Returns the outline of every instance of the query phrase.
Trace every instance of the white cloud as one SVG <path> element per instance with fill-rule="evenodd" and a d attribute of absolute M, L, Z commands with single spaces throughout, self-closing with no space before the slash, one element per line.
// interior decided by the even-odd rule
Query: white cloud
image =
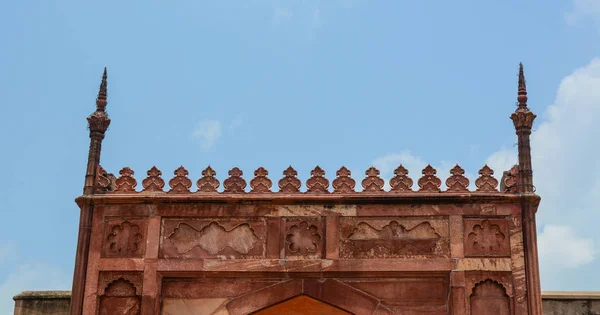
<path fill-rule="evenodd" d="M 558 225 L 546 225 L 543 230 L 539 235 L 538 240 L 538 249 L 539 257 L 542 262 L 541 269 L 544 274 L 553 273 L 565 268 L 572 269 L 589 263 L 594 260 L 594 248 L 593 241 L 576 236 L 571 227 Z"/>
<path fill-rule="evenodd" d="M 536 191 L 542 198 L 537 215 L 538 227 L 544 227 L 539 237 L 540 270 L 544 289 L 580 289 L 576 287 L 567 288 L 563 286 L 600 282 L 600 273 L 590 274 L 580 268 L 587 264 L 598 264 L 594 244 L 599 244 L 600 238 L 597 229 L 600 218 L 600 161 L 600 148 L 597 143 L 600 132 L 600 95 L 600 59 L 595 59 L 562 80 L 556 94 L 554 104 L 549 106 L 544 114 L 539 115 L 531 137 L 532 161 Z M 494 153 L 488 159 L 488 164 L 495 170 L 506 169 L 516 162 L 517 153 L 515 148 L 509 149 L 504 148 Z M 576 236 L 571 229 L 578 231 Z M 565 276 L 556 277 L 557 273 Z"/>
<path fill-rule="evenodd" d="M 216 142 L 222 135 L 222 129 L 221 122 L 216 120 L 206 120 L 204 121 L 200 121 L 196 126 L 193 132 L 192 136 L 200 141 L 201 147 L 203 151 L 207 151 L 211 149 Z"/>
<path fill-rule="evenodd" d="M 502 176 L 504 171 L 508 171 L 510 169 L 516 164 L 518 164 L 518 160 L 517 153 L 516 149 L 501 148 L 502 149 L 490 155 L 485 163 L 494 171 L 494 177 L 500 180 Z"/>
<path fill-rule="evenodd" d="M 600 0 L 573 0 L 573 6 L 572 11 L 566 13 L 565 18 L 567 23 L 572 25 L 587 17 L 591 17 L 593 19 L 600 19 Z"/>

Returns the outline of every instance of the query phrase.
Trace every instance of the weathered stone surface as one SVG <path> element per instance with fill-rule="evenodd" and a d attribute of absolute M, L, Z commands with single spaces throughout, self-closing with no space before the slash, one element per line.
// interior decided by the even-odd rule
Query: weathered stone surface
<path fill-rule="evenodd" d="M 486 280 L 476 285 L 470 298 L 470 307 L 472 315 L 486 315 L 490 314 L 505 315 L 510 315 L 510 305 L 509 298 L 505 290 L 501 285 L 490 280 Z"/>
<path fill-rule="evenodd" d="M 229 314 L 234 315 L 248 314 L 266 307 L 283 301 L 302 293 L 302 280 L 288 280 L 290 281 L 283 282 L 255 291 L 232 300 L 226 305 Z"/>
<path fill-rule="evenodd" d="M 172 279 L 167 280 L 163 283 L 162 292 L 162 296 L 167 299 L 196 299 L 219 298 L 230 298 L 241 295 L 263 288 L 279 283 L 282 280 L 270 279 L 217 279 L 212 278 L 208 279 L 186 279 L 182 280 Z"/>
<path fill-rule="evenodd" d="M 105 236 L 103 240 L 102 255 L 104 257 L 143 257 L 145 248 L 146 220 L 112 220 L 105 223 Z"/>
<path fill-rule="evenodd" d="M 487 219 L 464 219 L 464 250 L 465 256 L 499 256 L 510 257 L 511 252 L 510 249 L 509 220 Z"/>
<path fill-rule="evenodd" d="M 211 315 L 225 303 L 229 299 L 220 298 L 207 299 L 163 299 L 162 315 Z"/>
<path fill-rule="evenodd" d="M 368 218 L 340 218 L 340 258 L 388 258 L 405 257 L 436 256 L 449 257 L 448 220 L 428 218 L 380 218 L 376 219 Z"/>
<path fill-rule="evenodd" d="M 245 219 L 232 218 L 232 219 L 215 218 L 211 219 L 184 220 L 168 219 L 163 221 L 162 250 L 163 257 L 170 258 L 260 258 L 265 257 L 266 241 L 266 223 L 264 219 L 249 218 Z"/>
<path fill-rule="evenodd" d="M 15 304 L 14 315 L 32 315 L 36 314 L 45 315 L 66 315 L 68 314 L 71 295 L 71 291 L 25 291 L 13 297 Z"/>

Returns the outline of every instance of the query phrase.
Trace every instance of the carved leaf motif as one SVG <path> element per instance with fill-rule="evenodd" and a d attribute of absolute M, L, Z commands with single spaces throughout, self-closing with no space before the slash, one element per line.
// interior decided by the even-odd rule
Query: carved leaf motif
<path fill-rule="evenodd" d="M 96 192 L 104 192 L 109 191 L 111 187 L 110 186 L 111 183 L 108 177 L 107 171 L 101 166 L 99 164 L 96 171 Z"/>
<path fill-rule="evenodd" d="M 351 173 L 346 167 L 343 166 L 336 172 L 337 178 L 333 180 L 332 184 L 334 189 L 334 193 L 351 193 L 355 192 L 354 188 L 356 183 L 355 180 L 350 177 Z"/>
<path fill-rule="evenodd" d="M 186 176 L 190 173 L 182 166 L 181 166 L 174 171 L 175 178 L 174 176 L 169 182 L 170 188 L 169 193 L 190 193 L 190 188 L 192 185 L 192 181 Z"/>
<path fill-rule="evenodd" d="M 379 177 L 380 173 L 381 172 L 372 166 L 366 170 L 365 175 L 366 173 L 366 178 L 362 180 L 363 192 L 378 192 L 383 191 L 384 180 Z"/>
<path fill-rule="evenodd" d="M 267 177 L 268 172 L 264 167 L 259 167 L 254 173 L 255 177 L 250 182 L 251 189 L 250 193 L 262 193 L 271 192 L 272 181 Z"/>
<path fill-rule="evenodd" d="M 224 192 L 229 193 L 243 193 L 247 184 L 245 180 L 241 177 L 243 173 L 239 168 L 235 167 L 228 172 L 230 177 L 223 181 L 224 187 Z"/>
<path fill-rule="evenodd" d="M 118 253 L 124 256 L 135 253 L 138 250 L 139 244 L 143 238 L 138 225 L 134 225 L 127 221 L 125 221 L 119 225 L 115 225 L 112 229 L 112 233 L 108 235 L 109 249 L 113 252 Z"/>
<path fill-rule="evenodd" d="M 474 182 L 477 188 L 476 192 L 497 192 L 498 181 L 492 176 L 494 172 L 487 164 L 479 171 L 480 177 Z"/>
<path fill-rule="evenodd" d="M 422 192 L 440 192 L 441 180 L 435 175 L 437 172 L 431 165 L 427 165 L 422 172 L 423 176 L 418 180 L 418 184 L 420 188 L 419 191 Z"/>
<path fill-rule="evenodd" d="M 157 191 L 163 191 L 163 187 L 165 186 L 165 181 L 161 178 L 162 172 L 155 166 L 154 166 L 149 170 L 147 172 L 147 178 L 146 178 L 142 181 L 143 191 L 148 191 L 152 192 Z"/>
<path fill-rule="evenodd" d="M 280 192 L 288 193 L 292 193 L 299 192 L 301 185 L 301 181 L 297 177 L 297 171 L 290 166 L 283 172 L 284 177 L 278 181 L 278 185 L 280 189 Z"/>
<path fill-rule="evenodd" d="M 115 185 L 116 187 L 115 192 L 120 193 L 130 193 L 135 192 L 135 188 L 138 182 L 132 176 L 135 172 L 128 167 L 125 167 L 119 172 L 121 176 L 116 180 Z"/>
<path fill-rule="evenodd" d="M 435 250 L 436 244 L 441 237 L 430 224 L 429 222 L 423 222 L 411 229 L 407 229 L 396 221 L 392 220 L 390 223 L 379 230 L 364 222 L 360 222 L 353 231 L 347 238 L 352 242 L 352 246 L 359 252 L 365 253 L 373 251 L 376 252 L 386 252 L 390 254 L 398 255 L 406 254 L 410 255 L 419 254 L 432 254 Z"/>
<path fill-rule="evenodd" d="M 514 193 L 518 192 L 518 185 L 517 187 L 518 179 L 518 172 L 519 168 L 518 165 L 514 165 L 510 170 L 506 171 L 504 171 L 503 176 L 501 180 L 500 187 L 500 192 Z"/>
<path fill-rule="evenodd" d="M 401 165 L 393 171 L 395 176 L 390 179 L 391 192 L 412 192 L 413 180 L 408 176 L 408 170 Z"/>
<path fill-rule="evenodd" d="M 202 176 L 197 182 L 198 192 L 217 192 L 218 187 L 220 186 L 220 182 L 216 177 L 215 179 L 216 172 L 209 165 L 207 168 L 202 171 Z"/>
<path fill-rule="evenodd" d="M 241 224 L 227 231 L 224 227 L 213 221 L 199 231 L 187 224 L 183 223 L 179 224 L 168 238 L 177 249 L 180 254 L 186 253 L 198 246 L 211 255 L 216 255 L 227 247 L 231 248 L 241 254 L 248 254 L 250 250 L 254 247 L 259 240 L 248 223 Z"/>
<path fill-rule="evenodd" d="M 468 192 L 469 181 L 464 175 L 465 171 L 458 164 L 449 171 L 451 175 L 446 181 L 446 186 L 448 187 L 447 192 Z"/>
<path fill-rule="evenodd" d="M 491 223 L 489 220 L 485 220 L 480 224 L 478 224 L 473 227 L 473 231 L 468 235 L 468 240 L 473 249 L 480 253 L 485 254 L 493 254 L 497 253 L 503 249 L 503 242 L 506 237 L 501 231 L 499 226 Z"/>
<path fill-rule="evenodd" d="M 304 256 L 317 252 L 321 238 L 321 236 L 318 232 L 318 227 L 314 225 L 310 224 L 306 221 L 302 221 L 299 225 L 292 225 L 286 236 L 286 242 L 289 243 L 288 246 L 289 251 L 293 253 L 298 253 Z"/>
<path fill-rule="evenodd" d="M 328 193 L 329 181 L 324 177 L 325 171 L 318 166 L 316 166 L 311 172 L 311 177 L 307 180 L 306 184 L 307 188 L 307 192 L 322 193 Z"/>

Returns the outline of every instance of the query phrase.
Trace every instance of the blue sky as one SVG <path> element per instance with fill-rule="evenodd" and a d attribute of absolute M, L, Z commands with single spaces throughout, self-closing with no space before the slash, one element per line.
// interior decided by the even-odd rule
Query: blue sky
<path fill-rule="evenodd" d="M 320 164 L 331 177 L 344 164 L 359 178 L 372 163 L 388 178 L 394 166 L 404 162 L 416 180 L 422 166 L 431 162 L 445 179 L 452 164 L 459 162 L 471 177 L 487 162 L 499 173 L 514 163 L 516 135 L 509 117 L 516 101 L 517 63 L 524 61 L 531 108 L 538 115 L 532 140 L 535 184 L 544 200 L 538 213 L 543 290 L 600 290 L 597 225 L 600 220 L 600 164 L 596 147 L 600 115 L 600 27 L 600 0 L 414 1 L 366 1 L 354 0 L 258 1 L 56 1 L 32 0 L 0 2 L 0 76 L 1 156 L 0 206 L 5 224 L 0 231 L 0 313 L 12 310 L 11 296 L 25 289 L 70 289 L 79 213 L 74 200 L 82 191 L 89 140 L 85 117 L 92 113 L 103 66 L 108 66 L 108 111 L 113 121 L 103 144 L 102 165 L 113 174 L 126 165 L 134 169 L 139 183 L 148 168 L 157 164 L 167 179 L 179 165 L 184 165 L 195 180 L 206 165 L 212 164 L 221 180 L 232 166 L 240 166 L 247 179 L 258 166 L 266 166 L 274 180 L 291 163 L 305 180 L 313 166 Z"/>

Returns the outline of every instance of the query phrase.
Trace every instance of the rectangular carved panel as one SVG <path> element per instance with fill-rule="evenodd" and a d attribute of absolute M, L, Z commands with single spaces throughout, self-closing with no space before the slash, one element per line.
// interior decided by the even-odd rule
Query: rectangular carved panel
<path fill-rule="evenodd" d="M 200 219 L 163 219 L 163 231 L 161 239 L 161 253 L 163 258 L 222 258 L 226 259 L 253 258 L 264 258 L 265 254 L 267 233 L 266 220 L 259 218 L 204 218 Z"/>
<path fill-rule="evenodd" d="M 464 252 L 465 256 L 479 256 L 502 257 L 510 257 L 510 250 L 509 221 L 502 219 L 464 219 Z"/>
<path fill-rule="evenodd" d="M 345 217 L 340 219 L 340 258 L 403 258 L 429 256 L 449 257 L 449 227 L 447 218 L 421 218 L 417 217 L 411 218 L 377 218 Z"/>
<path fill-rule="evenodd" d="M 285 258 L 301 258 L 316 259 L 322 257 L 324 242 L 323 224 L 321 218 L 314 218 L 307 217 L 303 218 L 284 218 L 285 234 L 284 238 L 285 254 Z"/>
<path fill-rule="evenodd" d="M 139 258 L 143 257 L 145 250 L 147 228 L 146 227 L 146 220 L 138 220 L 112 219 L 105 222 L 102 250 L 102 257 L 107 257 L 111 258 L 116 257 L 126 257 Z"/>

